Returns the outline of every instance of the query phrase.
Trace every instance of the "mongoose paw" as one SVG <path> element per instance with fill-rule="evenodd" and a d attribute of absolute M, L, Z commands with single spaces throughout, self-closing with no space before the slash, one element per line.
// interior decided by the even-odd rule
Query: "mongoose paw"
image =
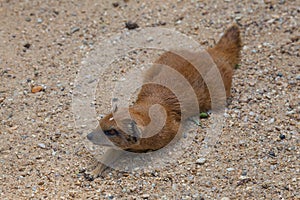
<path fill-rule="evenodd" d="M 103 172 L 108 168 L 107 166 L 99 162 L 95 162 L 97 163 L 91 167 L 91 168 L 84 172 L 84 176 L 86 180 L 91 181 L 92 181 L 97 178 L 103 176 Z"/>

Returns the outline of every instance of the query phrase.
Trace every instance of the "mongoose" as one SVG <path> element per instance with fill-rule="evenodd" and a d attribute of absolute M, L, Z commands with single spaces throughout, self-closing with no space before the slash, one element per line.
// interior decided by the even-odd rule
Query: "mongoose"
<path fill-rule="evenodd" d="M 113 149 L 119 148 L 123 150 L 135 152 L 141 152 L 154 151 L 164 147 L 174 138 L 178 131 L 180 122 L 182 119 L 182 111 L 180 106 L 180 102 L 172 90 L 164 86 L 153 83 L 147 83 L 142 86 L 140 91 L 134 104 L 128 108 L 116 108 L 109 114 L 99 121 L 99 125 L 94 131 L 87 135 L 88 140 L 97 145 L 108 146 L 112 148 L 104 156 L 105 162 L 109 159 L 113 162 L 118 157 L 119 153 Z M 153 80 L 158 76 L 168 76 L 167 72 L 160 71 L 160 65 L 166 65 L 180 73 L 188 81 L 195 93 L 198 101 L 199 111 L 206 111 L 211 109 L 211 96 L 207 86 L 203 78 L 189 61 L 180 55 L 188 55 L 192 60 L 197 54 L 183 50 L 182 54 L 179 55 L 171 51 L 163 53 L 155 62 L 153 67 L 148 70 L 145 77 L 146 82 Z M 208 54 L 212 59 L 216 65 L 222 78 L 226 94 L 225 98 L 229 96 L 231 88 L 233 71 L 240 61 L 240 53 L 242 45 L 238 26 L 234 25 L 227 29 L 227 30 L 215 46 L 207 49 Z M 151 119 L 156 119 L 150 116 L 149 107 L 158 104 L 163 107 L 164 111 L 158 115 L 165 117 L 164 123 L 158 133 L 145 137 L 146 127 L 151 123 Z M 100 163 L 99 165 L 92 173 L 93 176 L 101 175 L 106 166 Z M 199 114 L 190 112 L 187 117 Z"/>

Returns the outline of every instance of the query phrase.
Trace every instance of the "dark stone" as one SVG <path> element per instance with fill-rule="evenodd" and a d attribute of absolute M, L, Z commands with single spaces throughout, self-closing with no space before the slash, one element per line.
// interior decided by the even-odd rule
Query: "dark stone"
<path fill-rule="evenodd" d="M 23 45 L 25 48 L 29 49 L 31 45 L 32 44 L 26 43 L 27 44 Z"/>
<path fill-rule="evenodd" d="M 112 2 L 113 7 L 118 7 L 119 5 L 119 3 L 118 2 L 114 2 L 113 4 Z"/>
<path fill-rule="evenodd" d="M 281 140 L 285 139 L 287 137 L 283 134 L 279 134 L 281 135 L 279 136 Z"/>
<path fill-rule="evenodd" d="M 276 157 L 276 155 L 274 151 L 269 151 L 269 155 L 272 157 Z"/>
<path fill-rule="evenodd" d="M 132 30 L 138 28 L 139 28 L 138 24 L 134 22 L 129 21 L 125 23 L 126 28 L 130 30 Z"/>
<path fill-rule="evenodd" d="M 79 31 L 81 29 L 79 27 L 75 27 L 73 28 L 72 28 L 70 32 L 72 33 L 70 34 L 72 34 Z"/>
<path fill-rule="evenodd" d="M 283 77 L 283 75 L 280 71 L 279 73 L 278 71 L 277 76 L 282 77 Z"/>

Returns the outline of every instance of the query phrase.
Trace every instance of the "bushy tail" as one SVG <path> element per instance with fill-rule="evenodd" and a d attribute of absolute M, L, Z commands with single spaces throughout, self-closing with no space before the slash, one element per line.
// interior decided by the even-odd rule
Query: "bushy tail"
<path fill-rule="evenodd" d="M 240 60 L 240 53 L 242 46 L 241 38 L 240 37 L 240 33 L 239 29 L 237 25 L 234 25 L 229 28 L 226 31 L 219 41 L 213 49 L 213 51 L 215 51 L 219 53 L 217 54 L 222 54 L 222 57 L 234 68 L 236 67 Z"/>

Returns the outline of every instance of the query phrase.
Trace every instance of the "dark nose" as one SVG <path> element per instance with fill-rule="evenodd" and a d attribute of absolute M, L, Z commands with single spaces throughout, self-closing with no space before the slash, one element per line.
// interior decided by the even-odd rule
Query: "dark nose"
<path fill-rule="evenodd" d="M 93 138 L 93 132 L 92 132 L 87 135 L 87 139 L 91 141 Z"/>

